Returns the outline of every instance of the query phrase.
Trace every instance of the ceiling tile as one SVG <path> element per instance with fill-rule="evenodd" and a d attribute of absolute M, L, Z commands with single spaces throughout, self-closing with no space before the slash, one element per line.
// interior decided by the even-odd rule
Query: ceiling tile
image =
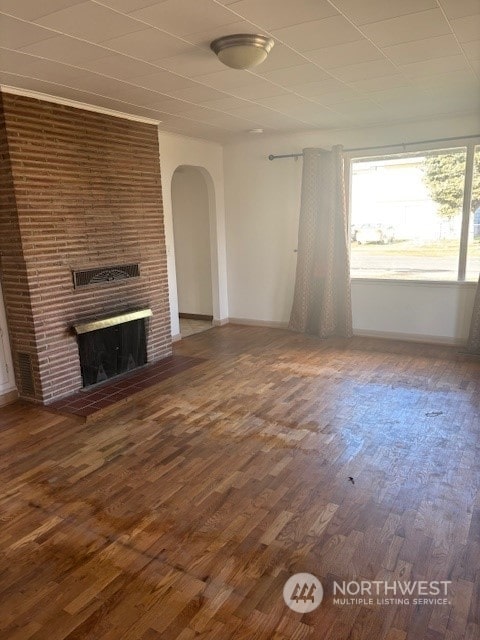
<path fill-rule="evenodd" d="M 445 115 L 449 113 L 456 113 L 472 111 L 470 101 L 463 96 L 439 96 L 435 97 L 426 91 L 424 95 L 417 94 L 413 100 L 411 96 L 405 96 L 405 98 L 397 98 L 388 103 L 386 100 L 384 108 L 399 118 L 405 118 L 405 114 L 414 112 L 415 117 L 431 117 L 437 115 Z"/>
<path fill-rule="evenodd" d="M 26 73 L 31 65 L 36 59 L 22 53 L 8 49 L 0 48 L 0 68 L 4 72 L 14 73 L 21 75 Z"/>
<path fill-rule="evenodd" d="M 265 128 L 269 127 L 274 128 L 279 128 L 283 129 L 287 128 L 293 130 L 297 128 L 303 124 L 300 120 L 272 110 L 268 110 L 268 111 L 260 120 L 260 124 Z"/>
<path fill-rule="evenodd" d="M 349 115 L 359 113 L 365 113 L 378 112 L 382 111 L 382 108 L 371 100 L 359 98 L 351 101 L 342 101 L 332 106 L 340 113 L 345 115 Z"/>
<path fill-rule="evenodd" d="M 137 18 L 170 33 L 181 36 L 211 28 L 221 27 L 238 21 L 238 17 L 226 8 L 208 0 L 200 2 L 196 0 L 167 0 L 129 13 L 130 16 Z"/>
<path fill-rule="evenodd" d="M 33 44 L 21 47 L 22 51 L 50 59 L 75 65 L 107 56 L 109 51 L 97 45 L 85 42 L 81 40 L 62 35 L 58 35 Z"/>
<path fill-rule="evenodd" d="M 342 114 L 337 111 L 319 109 L 320 105 L 318 105 L 316 110 L 312 111 L 306 111 L 302 116 L 302 120 L 310 125 L 310 128 L 319 128 L 323 129 L 343 127 L 349 126 L 351 122 L 349 116 Z"/>
<path fill-rule="evenodd" d="M 480 60 L 471 60 L 470 63 L 472 67 L 476 73 L 479 78 L 480 76 Z"/>
<path fill-rule="evenodd" d="M 40 18 L 35 21 L 39 24 L 73 36 L 97 43 L 129 33 L 141 30 L 144 26 L 140 23 L 108 8 L 92 2 L 83 2 Z"/>
<path fill-rule="evenodd" d="M 266 79 L 282 86 L 289 87 L 293 85 L 324 80 L 330 78 L 329 74 L 322 70 L 318 67 L 311 63 L 304 63 L 304 64 L 284 69 L 279 69 L 262 75 Z"/>
<path fill-rule="evenodd" d="M 414 86 L 404 87 L 391 88 L 387 90 L 375 92 L 374 98 L 376 102 L 382 105 L 387 106 L 400 102 L 423 100 L 431 99 L 429 94 L 424 87 Z"/>
<path fill-rule="evenodd" d="M 216 89 L 223 90 L 236 89 L 242 86 L 248 85 L 254 87 L 260 87 L 269 84 L 266 80 L 247 71 L 228 69 L 224 67 L 222 71 L 214 73 L 198 76 L 196 80 Z"/>
<path fill-rule="evenodd" d="M 327 93 L 322 94 L 315 96 L 311 96 L 310 100 L 311 99 L 316 102 L 323 105 L 328 106 L 334 105 L 344 101 L 351 101 L 363 96 L 363 94 L 353 89 L 346 87 L 345 89 L 334 91 Z"/>
<path fill-rule="evenodd" d="M 451 24 L 456 35 L 461 42 L 468 42 L 478 40 L 480 32 L 480 12 L 476 14 L 452 20 Z"/>
<path fill-rule="evenodd" d="M 133 11 L 138 10 L 145 7 L 156 3 L 159 4 L 167 0 L 94 0 L 98 3 L 112 8 L 123 13 L 127 14 Z"/>
<path fill-rule="evenodd" d="M 281 111 L 295 109 L 314 108 L 319 105 L 314 105 L 311 101 L 303 99 L 302 97 L 291 93 L 289 94 L 269 97 L 259 99 L 258 102 L 271 108 Z"/>
<path fill-rule="evenodd" d="M 403 65 L 399 68 L 409 77 L 419 77 L 426 76 L 437 73 L 441 73 L 466 69 L 467 65 L 466 61 L 463 55 L 455 55 Z"/>
<path fill-rule="evenodd" d="M 176 89 L 184 89 L 194 87 L 196 86 L 191 80 L 164 70 L 157 70 L 156 72 L 140 77 L 135 77 L 130 79 L 130 82 L 135 85 L 155 91 L 170 93 L 171 90 Z"/>
<path fill-rule="evenodd" d="M 101 75 L 88 72 L 76 79 L 75 86 L 81 89 L 101 95 L 123 100 L 130 103 L 146 105 L 155 102 L 159 96 L 153 91 L 131 85 L 131 84 Z"/>
<path fill-rule="evenodd" d="M 209 123 L 229 129 L 239 131 L 246 130 L 257 123 L 248 119 L 244 119 L 239 116 L 231 115 L 212 110 L 199 107 L 197 107 L 182 114 L 182 117 L 190 118 L 197 121 Z"/>
<path fill-rule="evenodd" d="M 437 0 L 449 18 L 458 18 L 475 14 L 479 12 L 479 0 Z"/>
<path fill-rule="evenodd" d="M 417 99 L 414 101 L 408 99 L 402 100 L 396 100 L 383 108 L 390 114 L 390 119 L 402 121 L 410 117 L 415 119 L 419 118 L 423 119 L 432 117 L 432 102 L 431 98 L 427 98 L 422 101 Z"/>
<path fill-rule="evenodd" d="M 193 46 L 178 55 L 167 58 L 162 58 L 158 59 L 158 63 L 161 67 L 189 77 L 194 77 L 211 73 L 223 70 L 224 66 L 210 50 L 206 50 Z"/>
<path fill-rule="evenodd" d="M 0 68 L 4 71 L 21 75 L 40 78 L 41 80 L 54 82 L 64 84 L 70 84 L 74 82 L 75 78 L 84 74 L 83 70 L 53 61 L 40 59 L 28 54 L 5 49 L 0 49 Z"/>
<path fill-rule="evenodd" d="M 306 97 L 322 95 L 336 91 L 348 90 L 348 87 L 342 82 L 336 79 L 330 78 L 317 82 L 301 83 L 293 85 L 290 89 L 295 92 Z"/>
<path fill-rule="evenodd" d="M 30 44 L 51 38 L 55 34 L 48 30 L 36 25 L 14 18 L 9 17 L 0 13 L 0 42 L 3 47 L 14 49 L 23 47 Z"/>
<path fill-rule="evenodd" d="M 412 77 L 412 84 L 417 84 L 423 87 L 448 86 L 460 91 L 462 91 L 464 86 L 474 86 L 478 89 L 478 79 L 470 68 L 466 66 L 465 68 L 451 71 L 446 71 L 421 75 L 423 76 Z"/>
<path fill-rule="evenodd" d="M 122 36 L 103 42 L 103 46 L 115 51 L 146 61 L 161 60 L 162 56 L 169 57 L 190 49 L 188 44 L 177 38 L 153 28 L 147 28 L 147 29 Z"/>
<path fill-rule="evenodd" d="M 263 63 L 254 69 L 256 74 L 262 75 L 278 69 L 283 69 L 300 65 L 308 62 L 305 56 L 295 52 L 290 48 L 278 42 L 275 42 L 274 46 Z"/>
<path fill-rule="evenodd" d="M 162 96 L 158 95 L 156 100 L 149 104 L 149 108 L 154 108 L 162 111 L 168 113 L 178 114 L 182 113 L 186 111 L 190 111 L 194 106 L 191 102 L 184 101 L 166 96 Z"/>
<path fill-rule="evenodd" d="M 73 5 L 82 3 L 86 0 L 41 0 L 41 2 L 37 0 L 0 0 L 0 11 L 25 20 L 33 20 Z"/>
<path fill-rule="evenodd" d="M 113 109 L 125 113 L 129 113 L 142 116 L 143 115 L 157 119 L 158 115 L 148 111 L 145 107 L 132 103 L 127 100 L 96 94 L 89 94 L 88 92 L 84 92 L 84 94 L 90 96 L 86 102 L 105 108 Z"/>
<path fill-rule="evenodd" d="M 309 59 L 326 69 L 332 69 L 349 64 L 372 61 L 385 58 L 379 50 L 366 39 L 363 39 L 330 47 L 310 51 L 306 54 Z"/>
<path fill-rule="evenodd" d="M 75 85 L 87 90 L 102 95 L 109 96 L 126 101 L 131 104 L 150 106 L 158 103 L 163 97 L 161 93 L 150 90 L 124 82 L 120 82 L 103 76 L 96 76 L 92 75 L 79 78 Z"/>
<path fill-rule="evenodd" d="M 169 91 L 169 94 L 177 98 L 195 103 L 199 103 L 203 101 L 225 98 L 226 94 L 198 83 L 191 83 L 188 87 L 176 88 Z"/>
<path fill-rule="evenodd" d="M 353 127 L 358 128 L 362 127 L 369 126 L 387 125 L 392 122 L 397 122 L 402 119 L 396 118 L 390 114 L 387 110 L 383 110 L 381 113 L 377 113 L 373 114 L 367 113 L 352 115 L 350 117 Z"/>
<path fill-rule="evenodd" d="M 0 84 L 1 84 L 31 91 L 36 91 L 53 96 L 57 96 L 62 98 L 75 100 L 89 104 L 94 105 L 98 104 L 97 100 L 95 95 L 82 90 L 41 80 L 37 78 L 29 78 L 20 76 L 15 74 L 1 71 L 0 74 Z"/>
<path fill-rule="evenodd" d="M 360 25 L 375 22 L 439 7 L 438 6 L 436 0 L 331 0 L 334 6 L 352 20 L 355 24 Z"/>
<path fill-rule="evenodd" d="M 246 19 L 260 25 L 267 30 L 271 30 L 334 16 L 338 13 L 327 0 L 295 0 L 295 2 L 279 2 L 279 0 L 241 0 L 229 5 L 231 9 L 239 14 Z"/>
<path fill-rule="evenodd" d="M 183 36 L 183 39 L 194 45 L 210 50 L 210 44 L 214 39 L 226 35 L 242 33 L 256 33 L 257 29 L 254 25 L 246 21 L 240 20 L 227 25 L 212 27 L 193 33 Z"/>
<path fill-rule="evenodd" d="M 453 35 L 444 35 L 391 46 L 383 48 L 384 53 L 390 60 L 396 64 L 406 64 L 435 58 L 461 54 L 461 51 Z"/>
<path fill-rule="evenodd" d="M 476 40 L 461 44 L 466 55 L 469 60 L 480 60 L 480 39 Z"/>
<path fill-rule="evenodd" d="M 453 88 L 451 87 L 438 86 L 428 88 L 429 93 L 436 99 L 440 99 L 446 102 L 457 103 L 455 104 L 463 103 L 467 106 L 474 107 L 480 111 L 480 93 L 475 86 L 463 86 L 461 92 L 458 91 L 458 87 Z"/>
<path fill-rule="evenodd" d="M 232 87 L 228 91 L 235 96 L 246 99 L 258 101 L 260 98 L 273 96 L 284 95 L 288 93 L 288 90 L 281 87 L 275 84 L 265 82 L 262 84 L 250 84 Z"/>
<path fill-rule="evenodd" d="M 224 95 L 223 97 L 211 100 L 199 100 L 198 103 L 207 108 L 215 109 L 220 110 L 224 110 L 229 112 L 235 109 L 240 109 L 243 107 L 251 105 L 252 103 L 238 98 Z"/>
<path fill-rule="evenodd" d="M 261 121 L 269 117 L 271 109 L 265 106 L 259 104 L 245 103 L 241 107 L 233 108 L 228 111 L 230 114 L 247 119 L 258 121 Z"/>
<path fill-rule="evenodd" d="M 348 65 L 331 70 L 331 73 L 337 78 L 345 82 L 352 82 L 363 79 L 387 76 L 397 73 L 397 70 L 393 64 L 386 60 L 379 60 L 377 61 L 365 62 L 356 64 Z"/>
<path fill-rule="evenodd" d="M 346 19 L 341 16 L 335 16 L 333 17 L 292 26 L 277 30 L 272 31 L 273 36 L 302 52 L 336 45 L 357 40 L 362 36 Z"/>
<path fill-rule="evenodd" d="M 82 68 L 104 75 L 123 80 L 135 79 L 158 71 L 156 67 L 145 62 L 139 61 L 120 54 L 114 54 L 98 59 L 86 61 L 81 64 Z"/>
<path fill-rule="evenodd" d="M 349 84 L 359 90 L 369 92 L 383 91 L 394 88 L 411 86 L 411 81 L 401 73 L 392 73 L 391 75 L 374 78 L 370 78 L 351 81 Z"/>
<path fill-rule="evenodd" d="M 450 34 L 451 30 L 440 9 L 430 10 L 372 23 L 366 24 L 362 26 L 362 31 L 379 46 L 388 46 L 421 39 L 443 35 Z"/>

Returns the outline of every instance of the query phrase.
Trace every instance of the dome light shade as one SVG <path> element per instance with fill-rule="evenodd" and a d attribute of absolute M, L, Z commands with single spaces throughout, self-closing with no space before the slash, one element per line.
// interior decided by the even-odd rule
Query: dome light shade
<path fill-rule="evenodd" d="M 218 57 L 221 62 L 227 66 L 236 69 L 247 69 L 259 65 L 266 59 L 267 55 L 274 45 L 274 40 L 268 37 L 256 34 L 236 34 L 221 37 L 215 40 L 210 44 L 210 47 Z"/>

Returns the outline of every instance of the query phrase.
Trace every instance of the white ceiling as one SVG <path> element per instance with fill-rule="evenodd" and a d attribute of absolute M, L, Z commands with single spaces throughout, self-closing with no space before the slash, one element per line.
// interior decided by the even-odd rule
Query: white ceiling
<path fill-rule="evenodd" d="M 228 141 L 256 128 L 264 128 L 265 133 L 364 126 L 480 111 L 480 0 L 54 0 L 0 0 L 0 84 L 35 91 L 162 121 L 162 129 L 219 141 Z M 209 49 L 210 40 L 223 35 L 242 32 L 272 35 L 276 44 L 265 62 L 251 71 L 236 71 L 223 66 Z"/>

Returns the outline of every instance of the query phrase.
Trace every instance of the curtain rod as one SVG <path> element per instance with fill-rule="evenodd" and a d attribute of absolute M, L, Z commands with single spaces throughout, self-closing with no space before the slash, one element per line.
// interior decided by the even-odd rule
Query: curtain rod
<path fill-rule="evenodd" d="M 411 142 L 382 145 L 365 147 L 349 148 L 344 149 L 345 152 L 350 152 L 365 151 L 389 148 L 394 147 L 400 147 L 404 148 L 408 146 L 440 142 L 458 141 L 477 138 L 480 138 L 480 133 L 466 136 L 441 138 Z M 270 161 L 283 158 L 295 158 L 302 157 L 304 153 L 293 153 L 289 154 L 275 155 L 271 154 L 267 157 Z"/>

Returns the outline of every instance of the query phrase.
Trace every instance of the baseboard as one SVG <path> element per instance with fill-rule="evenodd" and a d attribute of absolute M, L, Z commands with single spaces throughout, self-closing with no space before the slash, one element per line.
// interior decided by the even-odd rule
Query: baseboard
<path fill-rule="evenodd" d="M 206 321 L 210 321 L 214 320 L 212 315 L 208 315 L 189 313 L 185 313 L 181 312 L 180 314 L 179 312 L 179 318 L 184 319 L 199 320 Z"/>
<path fill-rule="evenodd" d="M 461 347 L 465 347 L 466 341 L 461 339 L 457 339 L 447 336 L 443 336 L 416 334 L 396 332 L 378 331 L 370 330 L 354 329 L 354 335 L 361 337 L 369 337 L 382 339 L 395 340 L 427 344 Z M 258 320 L 254 319 L 234 317 L 218 320 L 214 319 L 212 322 L 213 326 L 222 326 L 227 324 L 238 325 L 253 326 L 280 329 L 284 329 L 288 328 L 288 322 Z M 180 336 L 172 336 L 172 341 L 180 340 Z"/>
<path fill-rule="evenodd" d="M 212 322 L 212 326 L 216 327 L 219 326 L 223 326 L 229 323 L 229 319 L 228 318 L 225 318 L 221 319 L 213 319 Z"/>
<path fill-rule="evenodd" d="M 16 401 L 19 397 L 18 392 L 15 388 L 14 390 L 0 394 L 0 407 L 2 407 L 12 403 Z"/>
<path fill-rule="evenodd" d="M 458 355 L 467 360 L 472 360 L 476 362 L 480 362 L 480 353 L 472 353 L 461 349 L 458 351 Z"/>
<path fill-rule="evenodd" d="M 233 317 L 228 318 L 228 324 L 233 324 L 251 326 L 255 326 L 272 328 L 281 329 L 285 329 L 289 326 L 287 322 L 271 321 L 258 320 Z"/>
<path fill-rule="evenodd" d="M 393 340 L 397 340 L 428 344 L 433 344 L 447 346 L 465 346 L 465 340 L 457 339 L 447 336 L 442 336 L 406 333 L 394 332 L 389 332 L 368 330 L 354 329 L 354 336 L 378 338 Z"/>

